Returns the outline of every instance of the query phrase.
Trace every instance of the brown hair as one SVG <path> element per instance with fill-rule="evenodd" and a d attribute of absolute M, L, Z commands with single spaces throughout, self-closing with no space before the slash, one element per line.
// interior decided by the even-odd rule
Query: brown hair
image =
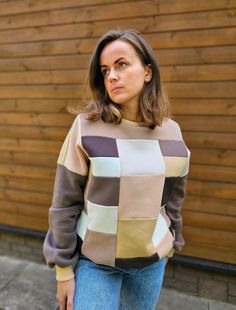
<path fill-rule="evenodd" d="M 152 69 L 152 78 L 149 83 L 145 83 L 139 97 L 139 105 L 137 119 L 140 125 L 145 127 L 154 128 L 161 125 L 164 118 L 170 118 L 170 107 L 161 82 L 159 69 L 152 49 L 140 34 L 140 33 L 134 30 L 124 29 L 126 30 L 110 30 L 101 37 L 92 55 L 89 70 L 89 85 L 94 99 L 88 104 L 85 110 L 88 112 L 87 117 L 91 121 L 100 119 L 101 117 L 104 122 L 108 122 L 118 124 L 122 121 L 123 114 L 122 111 L 122 106 L 113 102 L 109 97 L 105 89 L 104 80 L 100 67 L 100 56 L 103 49 L 110 42 L 117 40 L 121 40 L 127 42 L 133 47 L 142 63 L 145 66 L 150 65 Z"/>

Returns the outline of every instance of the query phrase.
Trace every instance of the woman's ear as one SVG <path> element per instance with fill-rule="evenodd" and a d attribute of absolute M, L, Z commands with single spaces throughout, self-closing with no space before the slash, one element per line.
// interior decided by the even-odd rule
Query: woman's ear
<path fill-rule="evenodd" d="M 151 64 L 148 64 L 145 68 L 145 72 L 146 70 L 145 75 L 145 82 L 150 82 L 152 78 L 152 68 Z"/>

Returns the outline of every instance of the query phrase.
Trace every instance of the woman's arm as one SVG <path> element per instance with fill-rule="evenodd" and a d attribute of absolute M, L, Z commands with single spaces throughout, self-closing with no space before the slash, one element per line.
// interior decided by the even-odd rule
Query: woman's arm
<path fill-rule="evenodd" d="M 163 204 L 166 204 L 165 208 L 168 216 L 171 222 L 170 230 L 171 229 L 175 239 L 173 243 L 173 249 L 168 255 L 169 257 L 173 256 L 174 250 L 181 250 L 185 243 L 182 234 L 182 217 L 181 215 L 182 207 L 186 192 L 186 184 L 189 171 L 190 157 L 191 153 L 185 144 L 183 139 L 181 130 L 178 124 L 175 121 L 175 129 L 179 136 L 179 141 L 183 141 L 183 146 L 185 149 L 182 154 L 183 158 L 182 162 L 181 169 L 177 169 L 178 173 L 171 175 L 171 174 L 166 178 L 164 187 L 163 198 Z"/>
<path fill-rule="evenodd" d="M 185 196 L 186 187 L 187 175 L 184 176 L 175 178 L 175 179 L 172 185 L 172 189 L 170 197 L 166 206 L 166 212 L 171 222 L 171 228 L 174 232 L 175 238 L 173 246 L 175 250 L 181 250 L 185 243 L 182 234 L 182 219 L 181 212 L 182 206 Z"/>
<path fill-rule="evenodd" d="M 86 184 L 88 171 L 88 158 L 84 152 L 81 144 L 80 121 L 79 115 L 73 123 L 61 149 L 58 160 L 54 185 L 52 204 L 49 209 L 49 228 L 43 246 L 44 255 L 48 266 L 52 268 L 56 265 L 57 292 L 57 296 L 61 309 L 66 302 L 70 308 L 71 297 L 73 301 L 74 287 L 74 275 L 73 270 L 78 260 L 79 255 L 77 247 L 77 239 L 76 224 L 84 204 L 84 189 Z"/>

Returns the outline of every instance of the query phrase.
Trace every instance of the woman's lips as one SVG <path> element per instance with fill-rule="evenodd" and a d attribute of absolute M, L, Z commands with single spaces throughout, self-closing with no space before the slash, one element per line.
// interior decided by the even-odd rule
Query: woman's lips
<path fill-rule="evenodd" d="M 117 92 L 124 87 L 118 86 L 114 87 L 111 89 L 112 94 L 113 93 L 116 93 Z"/>

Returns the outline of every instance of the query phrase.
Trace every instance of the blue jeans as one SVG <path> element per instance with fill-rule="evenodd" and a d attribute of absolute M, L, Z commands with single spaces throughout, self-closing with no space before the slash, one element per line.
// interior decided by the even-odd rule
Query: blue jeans
<path fill-rule="evenodd" d="M 75 277 L 76 285 L 74 297 L 74 310 L 116 310 L 120 309 L 125 310 L 154 310 L 156 307 L 162 285 L 164 274 L 166 258 L 164 257 L 159 261 L 141 269 L 127 268 L 119 268 L 96 264 L 83 256 L 81 256 L 77 265 L 75 273 Z"/>

